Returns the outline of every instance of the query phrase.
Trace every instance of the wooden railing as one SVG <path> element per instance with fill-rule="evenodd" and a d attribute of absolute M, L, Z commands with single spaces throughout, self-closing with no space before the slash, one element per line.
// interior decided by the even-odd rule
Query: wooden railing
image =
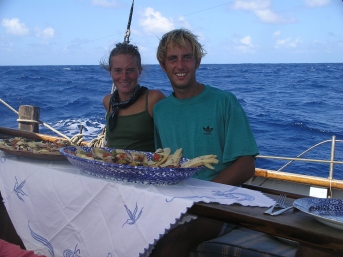
<path fill-rule="evenodd" d="M 269 170 L 256 168 L 255 171 L 255 176 L 262 177 L 268 179 L 275 179 L 285 181 L 298 183 L 310 185 L 330 188 L 341 189 L 343 190 L 343 180 L 338 180 L 318 177 L 314 176 L 310 176 L 299 174 Z"/>
<path fill-rule="evenodd" d="M 336 136 L 332 136 L 332 140 L 323 141 L 309 148 L 296 157 L 294 158 L 287 157 L 269 156 L 264 156 L 258 155 L 257 158 L 269 159 L 276 160 L 286 160 L 290 161 L 277 170 L 271 170 L 256 168 L 255 171 L 255 176 L 262 177 L 268 179 L 273 179 L 304 184 L 315 186 L 325 187 L 339 189 L 343 189 L 343 180 L 339 180 L 333 179 L 334 169 L 335 164 L 342 165 L 343 161 L 335 161 L 335 148 L 337 142 L 343 142 L 343 140 L 336 140 Z M 286 167 L 295 161 L 305 162 L 320 163 L 325 163 L 330 164 L 330 169 L 328 173 L 328 178 L 319 177 L 292 173 L 281 171 Z M 315 148 L 326 143 L 331 143 L 331 155 L 330 160 L 323 160 L 313 159 L 299 158 L 306 153 Z"/>

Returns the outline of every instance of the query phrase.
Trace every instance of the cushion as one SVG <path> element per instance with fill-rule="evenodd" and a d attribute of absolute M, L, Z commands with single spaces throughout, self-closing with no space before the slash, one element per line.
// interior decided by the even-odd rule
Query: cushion
<path fill-rule="evenodd" d="M 203 243 L 199 245 L 190 253 L 188 257 L 237 257 L 241 256 L 248 257 L 294 257 L 298 247 L 298 243 L 284 240 L 256 231 L 240 227 L 237 227 L 230 232 L 222 236 Z"/>

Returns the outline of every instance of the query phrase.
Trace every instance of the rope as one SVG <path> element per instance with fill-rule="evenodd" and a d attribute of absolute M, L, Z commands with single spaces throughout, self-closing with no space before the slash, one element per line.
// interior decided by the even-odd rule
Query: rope
<path fill-rule="evenodd" d="M 18 122 L 23 122 L 36 123 L 41 124 L 48 128 L 59 135 L 70 141 L 71 139 L 65 135 L 58 131 L 53 128 L 47 124 L 41 121 L 32 120 L 22 119 L 17 119 Z"/>
<path fill-rule="evenodd" d="M 71 139 L 65 135 L 58 131 L 53 128 L 47 124 L 41 121 L 31 120 L 21 119 L 17 119 L 18 122 L 28 122 L 37 123 L 41 124 L 45 126 L 54 132 L 65 138 L 70 141 Z M 10 109 L 15 113 L 18 115 L 20 114 L 12 107 L 0 98 L 0 102 L 2 103 Z"/>
<path fill-rule="evenodd" d="M 83 137 L 82 130 L 82 125 L 79 133 L 70 138 L 53 128 L 47 124 L 41 121 L 25 119 L 17 119 L 18 122 L 38 123 L 43 125 L 51 130 L 69 141 L 72 145 L 80 145 L 83 141 L 84 135 Z M 88 146 L 95 147 L 104 147 L 106 144 L 105 135 L 106 127 L 105 127 L 102 132 L 102 133 L 98 135 L 98 137 L 94 139 L 89 143 L 88 142 Z M 0 98 L 0 102 L 2 103 L 19 116 L 19 112 L 18 112 L 12 107 Z"/>
<path fill-rule="evenodd" d="M 106 140 L 105 136 L 106 128 L 105 126 L 102 131 L 98 136 L 98 137 L 93 139 L 92 141 L 91 139 L 91 142 L 87 144 L 87 146 L 92 147 L 105 147 L 106 145 Z"/>
<path fill-rule="evenodd" d="M 19 113 L 13 108 L 0 98 L 0 101 L 6 106 L 18 115 Z"/>
<path fill-rule="evenodd" d="M 17 119 L 18 122 L 25 122 L 32 123 L 36 123 L 40 124 L 40 121 L 34 120 L 21 119 Z"/>
<path fill-rule="evenodd" d="M 114 83 L 112 85 L 111 94 L 113 94 L 113 93 L 116 89 L 116 87 Z"/>
<path fill-rule="evenodd" d="M 81 134 L 77 134 L 75 135 L 70 139 L 70 143 L 73 145 L 80 145 L 82 143 L 83 139 L 84 136 Z"/>
<path fill-rule="evenodd" d="M 43 125 L 59 135 L 65 138 L 72 144 L 80 145 L 82 143 L 83 139 L 82 131 L 82 127 L 81 125 L 80 133 L 75 135 L 71 138 L 70 138 L 58 131 L 53 128 L 47 124 L 41 121 L 22 119 L 17 119 L 18 123 L 19 122 L 38 123 Z M 105 136 L 106 132 L 106 126 L 105 126 L 100 134 L 89 143 L 87 145 L 91 147 L 104 147 L 106 144 L 106 140 Z M 131 20 L 132 22 L 132 17 L 134 5 L 134 0 L 132 2 L 128 23 L 124 38 L 124 43 L 129 43 Z M 20 114 L 13 108 L 0 98 L 0 102 L 1 102 L 10 109 L 18 115 Z M 112 84 L 111 95 L 116 89 L 114 83 Z"/>

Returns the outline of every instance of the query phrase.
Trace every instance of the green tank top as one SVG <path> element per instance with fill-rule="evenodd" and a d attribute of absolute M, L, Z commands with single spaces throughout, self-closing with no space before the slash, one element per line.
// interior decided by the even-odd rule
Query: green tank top
<path fill-rule="evenodd" d="M 106 118 L 106 135 L 107 143 L 108 147 L 121 149 L 134 150 L 153 152 L 155 151 L 154 140 L 154 123 L 153 119 L 149 113 L 148 108 L 148 89 L 146 95 L 146 106 L 144 111 L 139 113 L 134 114 L 125 116 L 118 116 L 116 125 L 112 132 L 109 129 L 109 121 L 110 113 L 107 113 Z"/>

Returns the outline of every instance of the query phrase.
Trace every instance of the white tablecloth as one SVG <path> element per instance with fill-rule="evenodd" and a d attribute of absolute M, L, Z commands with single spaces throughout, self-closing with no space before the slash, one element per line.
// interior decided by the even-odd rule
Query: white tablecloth
<path fill-rule="evenodd" d="M 36 253 L 48 256 L 86 256 L 122 257 L 147 256 L 155 242 L 170 229 L 193 204 L 198 201 L 226 204 L 238 203 L 245 206 L 253 206 L 268 207 L 275 202 L 261 193 L 247 189 L 193 179 L 187 180 L 177 185 L 169 186 L 160 186 L 126 183 L 102 179 L 86 175 L 66 161 L 38 161 L 6 155 L 0 150 L 0 190 L 7 210 L 15 228 L 27 249 L 32 250 Z"/>

